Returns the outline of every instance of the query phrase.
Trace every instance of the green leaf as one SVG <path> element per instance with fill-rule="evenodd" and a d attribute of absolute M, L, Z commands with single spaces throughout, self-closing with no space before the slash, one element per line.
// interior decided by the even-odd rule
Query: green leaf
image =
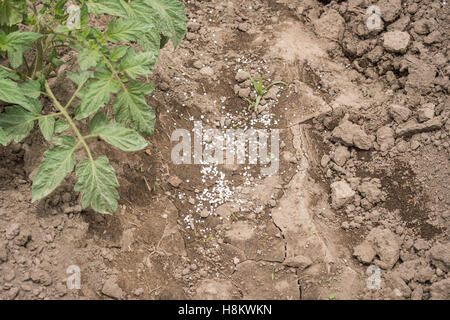
<path fill-rule="evenodd" d="M 67 135 L 61 135 L 53 138 L 52 142 L 54 146 L 58 146 L 75 145 L 75 139 L 73 136 Z"/>
<path fill-rule="evenodd" d="M 118 123 L 109 123 L 110 119 L 106 117 L 103 113 L 99 112 L 94 116 L 89 125 L 89 130 L 91 134 L 97 135 L 102 139 L 108 143 L 124 151 L 132 152 L 141 150 L 145 148 L 148 144 L 146 140 L 134 130 L 120 126 Z"/>
<path fill-rule="evenodd" d="M 25 95 L 31 98 L 36 99 L 40 97 L 41 93 L 41 85 L 39 81 L 37 80 L 27 80 L 27 81 L 21 84 L 20 87 Z"/>
<path fill-rule="evenodd" d="M 22 65 L 23 61 L 23 48 L 20 48 L 16 50 L 14 49 L 8 50 L 8 59 L 12 67 L 12 68 L 16 69 L 20 67 Z"/>
<path fill-rule="evenodd" d="M 0 126 L 8 138 L 14 140 L 15 142 L 19 142 L 23 140 L 30 133 L 33 128 L 36 116 L 23 108 L 18 106 L 14 106 L 12 107 L 5 107 L 6 113 L 0 114 Z"/>
<path fill-rule="evenodd" d="M 23 16 L 27 11 L 27 5 L 25 0 L 5 0 L 0 2 L 0 25 L 12 26 L 21 22 L 22 22 Z"/>
<path fill-rule="evenodd" d="M 60 139 L 60 144 L 54 146 L 53 148 L 48 150 L 44 153 L 44 157 L 33 180 L 32 191 L 32 202 L 43 198 L 50 194 L 55 189 L 56 189 L 68 173 L 72 172 L 75 165 L 75 158 L 74 154 L 75 148 L 75 142 L 73 137 L 66 139 Z"/>
<path fill-rule="evenodd" d="M 29 100 L 24 96 L 23 92 L 17 83 L 9 79 L 4 78 L 0 78 L 0 100 L 10 103 L 20 105 L 25 107 L 29 105 Z"/>
<path fill-rule="evenodd" d="M 87 2 L 84 2 L 81 7 L 80 12 L 80 25 L 81 27 L 85 27 L 88 24 L 89 20 L 88 7 L 86 3 Z"/>
<path fill-rule="evenodd" d="M 87 71 L 74 72 L 68 71 L 66 72 L 66 76 L 71 80 L 78 86 L 84 82 L 88 79 L 92 77 L 93 77 L 94 73 L 91 71 L 85 70 Z"/>
<path fill-rule="evenodd" d="M 7 34 L 0 32 L 0 50 L 7 51 L 13 50 L 17 50 L 23 48 L 27 45 L 36 40 L 42 37 L 43 35 L 32 32 L 28 32 L 17 31 Z"/>
<path fill-rule="evenodd" d="M 0 126 L 0 143 L 1 145 L 6 146 L 8 144 L 9 140 L 6 134 L 2 128 Z"/>
<path fill-rule="evenodd" d="M 102 0 L 94 2 L 89 2 L 88 5 L 89 11 L 96 15 L 105 14 L 115 16 L 124 17 L 128 15 L 127 8 L 128 4 L 122 0 Z"/>
<path fill-rule="evenodd" d="M 149 92 L 149 86 L 144 86 L 138 82 L 131 82 L 127 84 L 127 91 L 120 91 L 113 103 L 114 105 L 114 109 L 115 117 L 118 122 L 123 122 L 127 125 L 131 124 L 131 126 L 141 134 L 145 136 L 153 135 L 154 129 L 155 115 L 153 110 L 147 104 L 145 100 L 144 94 Z"/>
<path fill-rule="evenodd" d="M 114 169 L 110 164 L 108 158 L 101 156 L 94 161 L 87 159 L 82 160 L 76 167 L 76 174 L 78 181 L 75 186 L 74 190 L 81 193 L 81 202 L 83 210 L 90 205 L 95 211 L 102 213 L 113 213 L 116 211 L 118 204 L 119 194 L 116 188 L 119 186 Z"/>
<path fill-rule="evenodd" d="M 12 67 L 17 68 L 22 65 L 23 61 L 23 53 L 27 45 L 36 40 L 40 38 L 42 35 L 35 33 L 31 32 L 27 32 L 17 31 L 7 34 L 0 30 L 0 51 L 6 51 L 8 54 L 8 58 Z"/>
<path fill-rule="evenodd" d="M 180 42 L 184 37 L 186 32 L 186 22 L 187 18 L 184 12 L 184 5 L 180 2 L 176 0 L 144 0 L 154 11 L 154 15 L 158 16 L 157 22 L 157 26 L 159 30 L 164 36 L 171 37 L 175 48 L 177 47 Z"/>
<path fill-rule="evenodd" d="M 122 58 L 126 54 L 129 47 L 125 45 L 121 46 L 115 46 L 109 53 L 109 58 L 112 62 L 116 62 Z"/>
<path fill-rule="evenodd" d="M 80 98 L 82 101 L 81 103 L 75 110 L 76 119 L 79 120 L 83 119 L 94 113 L 105 106 L 110 100 L 110 95 L 117 93 L 120 88 L 120 84 L 114 80 L 112 73 L 108 72 L 103 73 L 96 73 L 96 79 L 89 82 L 86 86 L 80 93 Z"/>
<path fill-rule="evenodd" d="M 45 140 L 50 141 L 52 137 L 55 130 L 55 120 L 53 116 L 42 116 L 44 117 L 40 117 L 38 121 L 41 132 L 44 136 Z"/>
<path fill-rule="evenodd" d="M 92 67 L 96 66 L 101 57 L 101 53 L 98 50 L 94 49 L 84 48 L 79 52 L 78 57 L 79 65 L 81 70 L 86 70 Z"/>
<path fill-rule="evenodd" d="M 65 131 L 66 130 L 70 127 L 69 123 L 65 120 L 58 120 L 55 122 L 54 131 L 57 134 Z"/>
<path fill-rule="evenodd" d="M 127 54 L 122 60 L 120 66 L 120 71 L 127 73 L 132 79 L 136 79 L 136 75 L 145 75 L 149 74 L 153 66 L 156 61 L 155 55 L 151 52 L 143 52 L 135 53 L 134 49 L 130 49 Z"/>
<path fill-rule="evenodd" d="M 106 31 L 106 35 L 109 41 L 115 43 L 121 41 L 134 41 L 142 37 L 142 35 L 148 28 L 146 24 L 136 20 L 120 18 L 121 19 L 115 19 L 111 20 Z"/>

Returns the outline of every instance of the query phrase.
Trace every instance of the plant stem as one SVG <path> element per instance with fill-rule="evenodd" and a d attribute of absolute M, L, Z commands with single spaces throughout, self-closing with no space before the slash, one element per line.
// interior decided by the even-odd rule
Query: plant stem
<path fill-rule="evenodd" d="M 80 142 L 84 147 L 86 151 L 91 162 L 94 162 L 91 152 L 84 138 L 70 116 L 66 110 L 60 103 L 54 95 L 47 81 L 45 81 L 45 87 L 51 99 L 55 106 L 64 117 L 65 117 L 69 124 L 72 128 Z"/>
<path fill-rule="evenodd" d="M 79 92 L 80 92 L 85 83 L 89 80 L 87 79 L 85 79 L 78 87 L 70 99 L 64 107 L 65 110 L 67 110 L 74 100 Z"/>

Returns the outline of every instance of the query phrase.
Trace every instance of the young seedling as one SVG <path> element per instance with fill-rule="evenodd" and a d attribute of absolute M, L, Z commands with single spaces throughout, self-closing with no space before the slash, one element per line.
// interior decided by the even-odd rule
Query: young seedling
<path fill-rule="evenodd" d="M 0 115 L 0 144 L 7 146 L 11 141 L 20 142 L 31 133 L 36 121 L 43 136 L 50 144 L 33 179 L 32 192 L 32 203 L 47 196 L 58 187 L 64 178 L 75 170 L 77 181 L 74 190 L 81 193 L 81 203 L 83 210 L 89 206 L 99 213 L 114 213 L 117 209 L 119 197 L 117 189 L 119 185 L 114 169 L 105 155 L 95 158 L 88 141 L 96 137 L 123 151 L 131 152 L 145 149 L 149 143 L 144 137 L 151 136 L 154 130 L 155 114 L 144 98 L 153 91 L 154 85 L 139 80 L 140 76 L 147 76 L 155 65 L 161 48 L 171 39 L 176 48 L 186 33 L 186 17 L 183 4 L 177 0 L 71 0 L 42 0 L 1 0 L 0 5 L 0 56 L 8 58 L 9 66 L 0 65 L 0 100 L 8 105 Z M 74 83 L 76 89 L 64 104 L 49 80 L 51 74 L 63 73 Z M 60 57 L 72 51 L 78 59 L 78 67 L 74 70 L 61 68 L 66 62 Z M 89 21 L 93 16 L 106 15 L 109 23 L 103 30 Z M 110 119 L 101 110 L 112 101 L 114 117 Z M 79 161 L 75 157 L 75 152 L 79 147 L 84 149 L 86 158 Z"/>
<path fill-rule="evenodd" d="M 255 90 L 257 96 L 255 101 L 253 101 L 247 98 L 243 99 L 249 103 L 248 111 L 249 111 L 253 108 L 256 113 L 258 113 L 259 105 L 263 97 L 269 90 L 272 86 L 277 85 L 282 85 L 287 86 L 289 85 L 285 82 L 281 81 L 277 81 L 271 82 L 268 86 L 264 87 L 263 83 L 263 79 L 262 75 L 259 76 L 259 80 L 257 81 L 252 77 L 250 73 L 246 72 L 246 73 L 248 77 L 252 83 Z"/>

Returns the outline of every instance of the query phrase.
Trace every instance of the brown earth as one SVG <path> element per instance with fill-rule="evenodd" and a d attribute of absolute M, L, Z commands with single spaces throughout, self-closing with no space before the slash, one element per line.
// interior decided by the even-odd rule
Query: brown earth
<path fill-rule="evenodd" d="M 155 72 L 149 79 L 158 87 L 148 100 L 157 112 L 156 132 L 145 152 L 126 154 L 95 141 L 95 155 L 108 155 L 119 177 L 121 198 L 119 211 L 111 217 L 80 210 L 72 176 L 46 200 L 31 205 L 31 181 L 47 143 L 37 134 L 0 150 L 0 299 L 414 299 L 450 299 L 449 166 L 449 11 L 447 3 L 439 1 L 332 1 L 326 5 L 314 0 L 244 0 L 210 1 L 190 0 L 185 2 L 189 23 L 186 38 L 175 52 L 170 46 L 163 50 Z M 275 176 L 262 177 L 257 165 L 214 166 L 210 165 L 176 165 L 169 161 L 173 144 L 169 137 L 176 128 L 192 130 L 194 120 L 202 120 L 204 128 L 256 128 L 281 129 L 280 170 Z M 276 85 L 263 100 L 258 114 L 247 111 L 248 104 L 242 98 L 254 94 L 249 81 L 242 78 L 241 70 L 263 75 L 267 79 L 289 82 L 288 88 Z M 383 21 L 382 30 L 370 33 L 366 26 L 368 4 L 379 5 Z M 66 287 L 67 269 L 72 264 L 81 268 L 81 290 L 70 290 Z M 59 98 L 74 89 L 56 77 L 53 81 Z M 370 266 L 380 267 L 380 287 L 375 289 L 368 285 L 374 278 Z M 76 57 L 68 55 L 67 59 L 76 64 Z"/>

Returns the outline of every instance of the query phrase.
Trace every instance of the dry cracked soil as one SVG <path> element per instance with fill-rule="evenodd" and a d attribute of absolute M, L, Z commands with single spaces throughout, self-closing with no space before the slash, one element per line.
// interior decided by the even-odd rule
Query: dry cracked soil
<path fill-rule="evenodd" d="M 422 300 L 450 298 L 450 270 L 449 73 L 449 43 L 450 13 L 446 1 L 382 0 L 317 1 L 313 0 L 184 0 L 189 23 L 185 39 L 175 51 L 170 43 L 163 51 L 154 73 L 147 79 L 158 86 L 148 101 L 157 113 L 156 131 L 146 151 L 126 154 L 99 143 L 93 148 L 95 155 L 107 154 L 119 177 L 121 201 L 116 215 L 102 215 L 80 209 L 77 193 L 73 192 L 74 177 L 70 177 L 47 199 L 31 205 L 31 181 L 47 144 L 37 134 L 0 150 L 0 299 L 400 299 Z M 280 167 L 275 175 L 264 177 L 259 165 L 176 165 L 170 161 L 172 148 L 171 133 L 176 129 L 193 130 L 195 121 L 202 121 L 203 129 L 280 129 Z M 244 98 L 255 98 L 254 90 L 244 71 L 271 81 L 285 81 L 287 85 L 274 85 L 262 100 L 258 112 L 250 111 Z M 61 71 L 50 81 L 62 101 L 75 90 Z M 375 30 L 368 30 L 366 9 L 374 3 L 381 9 L 381 26 Z M 81 288 L 73 291 L 66 286 L 69 265 L 80 267 Z M 76 57 L 67 54 L 66 60 L 76 65 Z"/>

